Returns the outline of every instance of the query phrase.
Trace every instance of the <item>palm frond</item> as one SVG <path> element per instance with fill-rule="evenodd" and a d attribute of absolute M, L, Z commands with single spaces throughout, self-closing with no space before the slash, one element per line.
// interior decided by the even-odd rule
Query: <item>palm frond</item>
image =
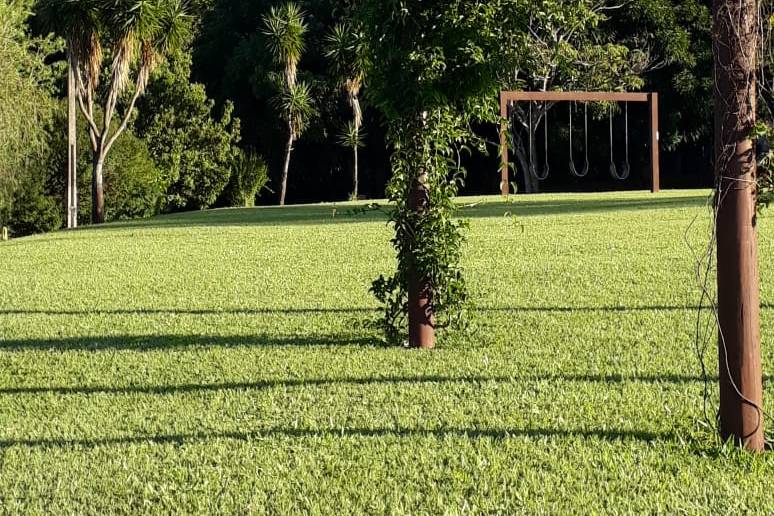
<path fill-rule="evenodd" d="M 300 136 L 307 128 L 311 120 L 317 115 L 317 111 L 311 89 L 310 85 L 302 81 L 287 89 L 283 89 L 273 100 L 274 107 L 281 113 L 283 117 L 289 124 L 294 137 Z"/>
<path fill-rule="evenodd" d="M 305 37 L 307 30 L 307 25 L 305 21 L 305 14 L 295 2 L 289 2 L 279 7 L 272 7 L 267 15 L 263 17 L 264 29 L 263 33 L 267 36 L 267 47 L 275 61 L 284 67 L 286 79 L 288 86 L 295 83 L 298 63 L 305 49 Z"/>
<path fill-rule="evenodd" d="M 338 136 L 337 141 L 341 146 L 349 149 L 362 148 L 365 146 L 364 140 L 367 135 L 364 131 L 360 129 L 359 125 L 357 125 L 351 120 L 342 130 Z"/>

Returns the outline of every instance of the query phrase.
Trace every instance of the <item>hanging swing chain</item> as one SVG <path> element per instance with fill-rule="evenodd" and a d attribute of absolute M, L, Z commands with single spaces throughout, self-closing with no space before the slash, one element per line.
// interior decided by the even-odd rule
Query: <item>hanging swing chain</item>
<path fill-rule="evenodd" d="M 588 143 L 588 104 L 587 101 L 584 105 L 584 135 L 585 157 L 585 167 L 588 172 L 589 161 L 589 157 L 588 152 L 589 152 Z"/>
<path fill-rule="evenodd" d="M 625 155 L 626 165 L 629 166 L 629 118 L 628 101 L 625 104 Z"/>
<path fill-rule="evenodd" d="M 614 141 L 613 132 L 613 109 L 612 104 L 609 107 L 609 130 L 610 152 L 610 160 L 611 164 L 615 164 L 614 157 L 614 152 L 613 145 Z"/>

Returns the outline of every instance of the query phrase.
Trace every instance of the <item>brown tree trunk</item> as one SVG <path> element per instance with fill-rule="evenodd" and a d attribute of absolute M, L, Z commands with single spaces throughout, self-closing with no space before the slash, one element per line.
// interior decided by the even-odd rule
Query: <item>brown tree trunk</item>
<path fill-rule="evenodd" d="M 280 206 L 284 206 L 286 198 L 288 176 L 290 163 L 294 140 L 292 133 L 287 144 L 286 153 L 281 182 Z"/>
<path fill-rule="evenodd" d="M 103 178 L 103 174 L 104 158 L 101 157 L 101 152 L 97 152 L 93 161 L 92 178 L 92 224 L 101 224 L 105 222 L 104 201 Z"/>
<path fill-rule="evenodd" d="M 717 184 L 717 261 L 719 326 L 720 430 L 722 439 L 731 439 L 750 450 L 762 451 L 764 447 L 759 309 L 760 305 L 755 222 L 756 186 L 756 157 L 750 134 L 755 122 L 756 98 L 755 82 L 757 9 L 755 0 L 714 0 L 715 106 L 715 152 Z"/>
<path fill-rule="evenodd" d="M 409 334 L 409 346 L 413 348 L 431 349 L 435 348 L 435 321 L 432 303 L 432 287 L 429 278 L 423 277 L 413 265 L 409 273 L 408 300 Z M 414 183 L 409 202 L 410 209 L 419 214 L 425 212 L 429 205 L 429 193 L 427 187 L 427 176 L 424 172 Z"/>

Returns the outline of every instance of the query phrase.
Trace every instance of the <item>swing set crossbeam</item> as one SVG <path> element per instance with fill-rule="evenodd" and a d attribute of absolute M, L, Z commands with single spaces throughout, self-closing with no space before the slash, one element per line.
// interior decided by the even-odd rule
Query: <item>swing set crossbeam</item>
<path fill-rule="evenodd" d="M 510 194 L 509 173 L 509 153 L 507 140 L 508 126 L 508 108 L 511 103 L 522 102 L 640 102 L 649 104 L 650 148 L 651 192 L 656 193 L 660 192 L 659 139 L 659 128 L 658 93 L 648 92 L 639 93 L 635 92 L 567 92 L 551 91 L 541 92 L 503 91 L 500 95 L 500 104 L 501 116 L 503 120 L 500 131 L 500 140 L 502 164 L 501 171 L 501 194 L 506 195 Z"/>

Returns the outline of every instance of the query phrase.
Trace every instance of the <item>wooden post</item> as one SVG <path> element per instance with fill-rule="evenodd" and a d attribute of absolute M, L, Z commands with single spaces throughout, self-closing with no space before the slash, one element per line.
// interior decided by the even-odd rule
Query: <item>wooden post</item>
<path fill-rule="evenodd" d="M 507 120 L 508 116 L 508 102 L 503 93 L 501 93 L 500 100 L 500 113 L 503 120 L 501 123 L 500 134 L 501 166 L 501 195 L 506 196 L 510 193 L 509 182 L 509 157 L 507 137 L 508 124 Z"/>
<path fill-rule="evenodd" d="M 659 126 L 659 100 L 657 92 L 648 94 L 648 102 L 650 110 L 650 151 L 651 173 L 651 192 L 656 193 L 660 192 L 660 164 L 659 147 L 660 143 Z"/>
<path fill-rule="evenodd" d="M 435 321 L 431 298 L 432 286 L 427 278 L 421 276 L 413 265 L 409 274 L 408 297 L 409 339 L 409 346 L 413 348 L 431 349 L 435 348 Z M 424 172 L 414 183 L 411 194 L 410 203 L 410 208 L 417 213 L 422 213 L 427 209 L 429 201 L 429 193 L 427 189 L 427 176 Z"/>
<path fill-rule="evenodd" d="M 69 229 L 77 228 L 78 224 L 77 179 L 77 153 L 76 88 L 74 60 L 71 56 L 68 62 L 68 127 L 67 132 L 68 146 L 68 150 L 66 178 L 65 206 L 66 226 Z"/>
<path fill-rule="evenodd" d="M 756 232 L 755 225 L 756 181 L 756 159 L 754 145 L 750 138 L 756 115 L 756 96 L 757 6 L 755 0 L 713 0 L 713 18 L 715 94 L 715 161 L 717 184 L 716 211 L 718 310 L 719 334 L 720 431 L 722 439 L 732 439 L 735 443 L 752 451 L 764 451 L 763 398 L 759 310 L 760 306 Z"/>

